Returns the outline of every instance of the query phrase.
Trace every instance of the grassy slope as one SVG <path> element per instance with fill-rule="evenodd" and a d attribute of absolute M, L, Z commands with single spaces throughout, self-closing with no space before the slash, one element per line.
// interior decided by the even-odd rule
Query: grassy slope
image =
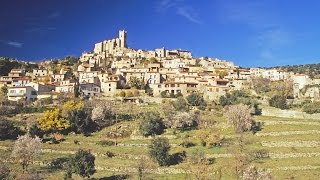
<path fill-rule="evenodd" d="M 47 162 L 55 158 L 68 156 L 79 148 L 88 149 L 98 155 L 96 159 L 96 166 L 100 168 L 104 168 L 104 170 L 98 170 L 94 177 L 99 178 L 106 177 L 117 174 L 123 174 L 127 173 L 132 174 L 135 178 L 137 173 L 122 171 L 126 167 L 137 167 L 140 158 L 145 157 L 148 151 L 147 146 L 149 139 L 143 139 L 133 140 L 128 138 L 119 140 L 120 143 L 125 145 L 130 144 L 135 146 L 104 147 L 95 144 L 98 141 L 106 139 L 105 135 L 107 131 L 115 127 L 109 127 L 88 137 L 77 135 L 68 135 L 63 143 L 57 144 L 44 144 L 42 148 L 47 150 L 42 154 L 40 161 Z M 299 157 L 277 158 L 270 158 L 256 161 L 257 166 L 271 169 L 276 179 L 288 179 L 293 176 L 296 179 L 318 179 L 320 176 L 320 156 L 315 156 L 311 157 Z M 308 152 L 320 153 L 320 147 L 269 147 L 263 146 L 261 142 L 277 142 L 281 141 L 292 142 L 297 142 L 298 140 L 309 141 L 320 141 L 320 133 L 316 134 L 307 134 L 299 135 L 299 134 L 271 136 L 261 136 L 253 135 L 250 139 L 251 143 L 247 148 L 251 151 L 261 149 L 267 150 L 268 152 L 277 154 L 282 153 L 310 153 Z M 226 147 L 216 148 L 208 148 L 200 146 L 199 140 L 192 137 L 196 134 L 196 130 L 192 131 L 182 132 L 176 131 L 176 139 L 170 139 L 170 143 L 173 145 L 172 152 L 176 152 L 184 150 L 188 153 L 193 152 L 196 148 L 203 149 L 206 155 L 223 154 L 227 154 L 231 152 Z M 259 133 L 298 131 L 320 130 L 320 125 L 281 123 L 283 124 L 266 124 Z M 231 166 L 234 160 L 233 158 L 216 158 L 212 166 L 213 170 L 210 172 L 215 172 L 216 169 L 222 168 L 223 179 L 234 178 Z M 224 118 L 213 117 L 219 124 L 225 126 L 216 130 L 223 135 L 229 135 L 229 141 L 231 142 L 235 140 L 234 134 L 232 128 L 227 126 Z M 320 122 L 313 120 L 285 119 L 273 117 L 264 117 L 258 116 L 255 120 L 265 122 L 283 121 L 294 122 Z M 185 173 L 177 174 L 164 173 L 162 174 L 149 174 L 148 177 L 159 179 L 183 179 L 187 176 Z M 187 148 L 183 148 L 177 145 L 185 140 L 190 140 L 197 143 L 197 147 Z M 57 171 L 58 172 L 46 173 L 47 179 L 63 179 L 63 172 Z M 185 170 L 188 165 L 186 162 L 181 164 L 170 166 L 169 169 Z M 7 159 L 10 155 L 9 150 L 0 150 L 0 157 L 2 160 Z M 122 122 L 121 124 L 130 128 L 135 129 L 138 122 L 133 121 L 129 122 Z M 0 147 L 10 147 L 14 143 L 11 141 L 0 141 Z M 106 151 L 111 151 L 117 155 L 113 158 L 108 158 L 103 155 Z M 155 169 L 159 167 L 148 159 L 150 169 Z M 294 167 L 304 169 L 298 171 L 293 169 L 285 170 L 282 168 L 289 168 Z M 164 135 L 173 135 L 173 130 L 168 130 Z M 74 144 L 74 140 L 78 140 L 81 143 L 78 145 Z M 12 164 L 12 168 L 19 169 L 16 164 Z M 36 165 L 30 168 L 43 169 Z M 120 172 L 116 173 L 117 168 Z"/>

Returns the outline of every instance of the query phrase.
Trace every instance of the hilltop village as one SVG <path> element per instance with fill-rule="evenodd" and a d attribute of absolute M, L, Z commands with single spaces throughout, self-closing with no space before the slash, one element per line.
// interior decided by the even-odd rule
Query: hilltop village
<path fill-rule="evenodd" d="M 0 179 L 34 180 L 47 179 L 152 179 L 237 179 L 246 180 L 261 179 L 265 180 L 280 179 L 319 179 L 320 141 L 319 121 L 320 109 L 320 64 L 301 65 L 270 68 L 242 68 L 231 61 L 208 57 L 194 57 L 190 50 L 158 48 L 154 50 L 132 49 L 127 44 L 127 31 L 121 30 L 117 38 L 96 43 L 91 52 L 83 52 L 80 57 L 67 56 L 61 59 L 46 60 L 35 63 L 0 57 Z"/>
<path fill-rule="evenodd" d="M 38 68 L 27 71 L 23 68 L 17 69 L 12 69 L 8 76 L 0 76 L 0 86 L 7 86 L 8 89 L 7 94 L 8 100 L 15 101 L 22 99 L 29 101 L 55 96 L 61 94 L 81 96 L 89 98 L 112 97 L 120 97 L 139 102 L 144 101 L 155 101 L 160 97 L 175 97 L 181 95 L 187 95 L 194 92 L 201 93 L 206 100 L 215 101 L 220 97 L 233 90 L 250 89 L 252 86 L 252 80 L 258 78 L 268 79 L 271 81 L 291 81 L 293 88 L 293 98 L 304 98 L 319 99 L 319 88 L 312 86 L 320 83 L 320 79 L 311 78 L 307 75 L 295 73 L 277 69 L 247 68 L 241 68 L 230 61 L 207 57 L 193 57 L 192 52 L 185 50 L 177 49 L 169 50 L 165 48 L 160 48 L 153 50 L 146 50 L 129 48 L 127 44 L 127 32 L 121 29 L 117 38 L 96 43 L 92 51 L 88 52 L 83 52 L 78 61 L 70 66 L 64 66 L 63 61 L 57 61 L 49 60 L 38 63 Z"/>

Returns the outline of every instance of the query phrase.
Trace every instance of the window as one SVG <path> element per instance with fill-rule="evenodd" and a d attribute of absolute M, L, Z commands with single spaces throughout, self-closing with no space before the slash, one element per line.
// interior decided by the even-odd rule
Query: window
<path fill-rule="evenodd" d="M 111 88 L 109 88 L 109 91 L 111 91 Z"/>

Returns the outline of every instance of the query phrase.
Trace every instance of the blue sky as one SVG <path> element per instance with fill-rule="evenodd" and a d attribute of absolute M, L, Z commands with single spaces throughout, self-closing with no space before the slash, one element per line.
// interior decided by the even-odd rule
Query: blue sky
<path fill-rule="evenodd" d="M 191 50 L 196 57 L 207 56 L 234 61 L 238 65 L 246 67 L 283 65 L 292 64 L 320 63 L 320 47 L 318 41 L 320 37 L 319 11 L 320 1 L 312 0 L 303 1 L 299 0 L 205 0 L 80 0 L 2 0 L 0 8 L 0 56 L 5 56 L 28 60 L 41 60 L 47 58 L 60 58 L 70 55 L 78 56 L 84 51 L 91 51 L 95 42 L 116 37 L 120 28 L 128 31 L 128 46 L 132 48 L 152 49 L 160 47 L 165 47 L 171 49 L 178 48 Z"/>

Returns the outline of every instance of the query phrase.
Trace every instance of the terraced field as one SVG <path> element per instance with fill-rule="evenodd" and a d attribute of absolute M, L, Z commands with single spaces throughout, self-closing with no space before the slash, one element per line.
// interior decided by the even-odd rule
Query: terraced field
<path fill-rule="evenodd" d="M 255 134 L 247 135 L 249 142 L 246 147 L 248 152 L 263 150 L 268 153 L 269 157 L 258 159 L 252 162 L 257 166 L 263 168 L 270 169 L 275 179 L 320 179 L 320 120 L 288 119 L 273 117 L 256 116 L 255 120 L 263 123 L 263 128 Z M 31 168 L 42 172 L 47 179 L 63 179 L 64 171 L 59 170 L 50 172 L 46 169 L 46 164 L 55 158 L 66 157 L 76 152 L 79 148 L 90 149 L 96 156 L 96 166 L 97 172 L 93 177 L 98 179 L 123 174 L 129 174 L 131 179 L 137 179 L 138 166 L 141 162 L 145 162 L 145 171 L 146 177 L 153 179 L 194 179 L 194 176 L 190 175 L 192 170 L 190 165 L 186 162 L 166 167 L 160 167 L 149 159 L 148 154 L 148 146 L 150 139 L 141 137 L 137 135 L 123 139 L 119 139 L 119 145 L 106 147 L 96 144 L 97 141 L 106 140 L 105 135 L 112 126 L 103 130 L 88 137 L 80 135 L 67 135 L 65 141 L 59 144 L 43 144 L 43 153 L 40 158 Z M 227 146 L 210 148 L 201 146 L 200 141 L 194 137 L 198 130 L 187 131 L 183 132 L 168 130 L 162 135 L 170 139 L 172 153 L 184 150 L 189 154 L 197 149 L 202 150 L 206 156 L 214 158 L 214 162 L 205 173 L 212 179 L 235 179 L 233 167 L 235 161 L 233 151 Z M 236 141 L 237 137 L 224 118 L 216 118 L 217 122 L 216 126 L 216 130 L 230 144 Z M 0 156 L 2 161 L 10 162 L 10 151 L 13 141 L 0 141 Z M 184 148 L 178 145 L 185 140 L 193 141 L 197 145 L 189 148 Z M 138 122 L 131 121 L 129 122 L 122 122 L 121 125 L 136 130 Z M 108 150 L 116 155 L 109 159 L 105 154 Z M 11 164 L 12 168 L 19 169 L 17 165 Z M 79 141 L 79 144 L 75 144 L 74 141 Z"/>

